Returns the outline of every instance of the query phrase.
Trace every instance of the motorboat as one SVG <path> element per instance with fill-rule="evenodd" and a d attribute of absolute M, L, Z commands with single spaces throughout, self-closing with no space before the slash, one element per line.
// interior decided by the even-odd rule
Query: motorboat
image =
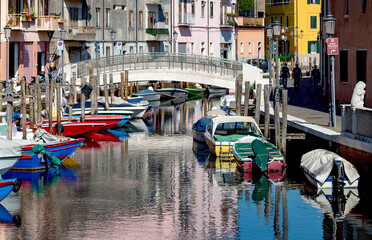
<path fill-rule="evenodd" d="M 357 188 L 359 182 L 360 176 L 355 166 L 345 159 L 333 152 L 323 149 L 317 149 L 304 154 L 301 158 L 300 168 L 304 171 L 306 177 L 310 183 L 319 189 L 328 188 L 333 189 L 331 188 L 339 187 L 344 189 L 347 188 Z"/>
<path fill-rule="evenodd" d="M 85 110 L 85 117 L 89 116 L 120 116 L 124 118 L 123 120 L 119 122 L 116 126 L 120 127 L 126 124 L 129 120 L 133 118 L 133 113 L 132 111 L 116 110 L 99 110 L 93 115 L 92 114 L 90 110 Z M 78 111 L 73 111 L 72 116 L 73 117 L 81 117 L 81 113 L 82 114 L 81 110 L 76 110 Z"/>
<path fill-rule="evenodd" d="M 211 87 L 207 87 L 206 92 L 209 95 L 219 95 L 221 96 L 229 94 L 229 89 L 221 87 L 217 87 L 209 86 Z"/>
<path fill-rule="evenodd" d="M 186 90 L 178 88 L 162 88 L 155 91 L 160 94 L 162 99 L 166 99 L 181 98 L 187 99 L 188 95 L 188 93 Z"/>
<path fill-rule="evenodd" d="M 96 116 L 85 116 L 85 122 L 88 123 L 105 123 L 105 126 L 101 129 L 104 130 L 109 129 L 116 126 L 120 123 L 126 119 L 125 123 L 131 118 L 127 117 L 127 120 L 124 116 L 112 115 L 98 115 Z M 70 122 L 81 122 L 81 116 L 73 116 Z M 66 122 L 68 121 L 68 117 L 62 117 L 60 122 Z M 54 125 L 57 121 L 56 117 L 52 119 Z M 47 124 L 49 120 L 48 119 L 44 119 L 43 123 Z"/>
<path fill-rule="evenodd" d="M 239 139 L 248 135 L 255 139 L 258 138 L 264 138 L 256 122 L 252 117 L 242 116 L 217 116 L 212 118 L 208 125 L 205 133 L 204 134 L 206 142 L 209 147 L 211 152 L 218 157 L 225 158 L 233 160 L 232 147 Z"/>
<path fill-rule="evenodd" d="M 61 122 L 61 132 L 62 136 L 67 137 L 85 137 L 95 133 L 103 129 L 106 125 L 105 123 L 97 123 L 77 122 Z M 42 123 L 41 128 L 47 131 L 49 131 L 49 124 L 43 124 Z M 53 134 L 56 135 L 57 131 L 57 124 L 54 124 L 52 127 Z"/>
<path fill-rule="evenodd" d="M 283 156 L 277 148 L 271 143 L 267 141 L 262 137 L 261 131 L 259 135 L 255 134 L 250 135 L 243 137 L 236 142 L 233 146 L 232 152 L 237 162 L 240 169 L 244 172 L 248 172 L 252 171 L 254 167 L 263 172 L 268 171 L 282 171 L 285 165 Z"/>
<path fill-rule="evenodd" d="M 13 141 L 8 140 L 6 139 L 0 138 L 0 175 L 4 174 L 14 166 L 21 157 L 22 155 L 22 145 Z"/>
<path fill-rule="evenodd" d="M 215 109 L 210 110 L 212 111 L 207 112 L 206 116 L 201 118 L 196 122 L 194 123 L 192 128 L 193 136 L 193 140 L 201 143 L 205 143 L 206 142 L 204 134 L 209 123 L 214 116 L 219 116 L 217 115 L 223 116 L 227 116 L 226 112 L 225 112 L 222 110 L 217 108 Z"/>
<path fill-rule="evenodd" d="M 189 93 L 187 94 L 194 96 L 203 95 L 205 94 L 205 90 L 207 89 L 203 88 L 199 87 L 201 88 L 188 88 L 184 89 Z"/>
<path fill-rule="evenodd" d="M 150 102 L 151 101 L 159 101 L 160 99 L 160 94 L 150 89 L 144 89 L 146 90 L 142 90 L 136 93 L 132 94 L 133 97 L 142 97 L 144 101 L 145 100 Z"/>

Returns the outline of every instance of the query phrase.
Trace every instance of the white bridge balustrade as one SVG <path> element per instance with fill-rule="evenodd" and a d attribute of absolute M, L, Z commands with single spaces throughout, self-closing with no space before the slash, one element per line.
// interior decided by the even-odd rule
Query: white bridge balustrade
<path fill-rule="evenodd" d="M 77 84 L 79 84 L 82 76 L 88 77 L 91 68 L 95 74 L 113 73 L 114 84 L 120 82 L 120 72 L 127 70 L 129 71 L 128 82 L 143 81 L 168 81 L 189 82 L 216 86 L 228 88 L 233 92 L 235 89 L 235 82 L 236 78 L 239 74 L 243 74 L 243 81 L 257 82 L 262 80 L 262 70 L 245 63 L 218 58 L 198 55 L 194 55 L 174 53 L 163 53 L 130 54 L 113 56 L 89 60 L 67 65 L 64 67 L 66 75 L 66 79 L 71 79 L 74 73 L 77 75 Z"/>

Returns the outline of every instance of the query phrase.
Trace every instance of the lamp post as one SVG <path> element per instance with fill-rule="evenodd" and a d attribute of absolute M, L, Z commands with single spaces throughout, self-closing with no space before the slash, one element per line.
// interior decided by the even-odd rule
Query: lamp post
<path fill-rule="evenodd" d="M 6 40 L 6 78 L 7 86 L 8 88 L 6 92 L 7 92 L 7 138 L 8 140 L 12 140 L 12 119 L 13 113 L 12 96 L 11 96 L 13 89 L 11 89 L 12 85 L 10 84 L 9 77 L 9 40 L 11 36 L 11 29 L 8 24 L 4 27 L 4 31 Z"/>
<path fill-rule="evenodd" d="M 334 69 L 335 59 L 334 55 L 330 55 L 330 71 L 331 77 L 329 78 L 331 82 L 330 85 L 330 89 L 331 97 L 329 105 L 330 106 L 329 111 L 329 126 L 332 127 L 336 127 L 336 119 L 335 98 L 335 90 Z M 335 31 L 335 23 L 336 19 L 334 18 L 330 12 L 329 12 L 324 20 L 325 24 L 325 31 L 329 38 L 331 38 Z"/>
<path fill-rule="evenodd" d="M 66 34 L 66 31 L 63 26 L 60 31 L 60 39 L 63 43 L 63 47 L 61 51 L 62 64 L 61 71 L 62 69 L 62 74 L 61 79 L 63 84 L 64 80 L 64 42 Z"/>
<path fill-rule="evenodd" d="M 273 33 L 273 28 L 271 24 L 269 24 L 266 28 L 267 36 L 269 40 L 269 91 L 271 95 L 272 89 L 272 43 L 271 41 Z"/>
<path fill-rule="evenodd" d="M 276 87 L 274 88 L 278 89 L 279 85 L 279 76 L 278 71 L 279 73 L 278 58 L 278 37 L 280 34 L 281 29 L 281 25 L 279 21 L 277 20 L 276 20 L 273 26 L 273 32 L 276 37 L 275 46 L 276 44 L 276 50 L 275 63 L 276 83 Z M 278 93 L 276 93 L 276 97 L 278 97 Z M 278 100 L 277 98 L 276 100 Z"/>
<path fill-rule="evenodd" d="M 292 29 L 290 32 L 290 34 L 292 38 L 296 38 L 296 63 L 298 63 L 298 38 L 302 39 L 303 37 L 304 32 L 302 29 L 300 32 L 300 36 L 298 33 L 298 26 L 296 26 L 295 29 L 296 29 L 296 33 L 294 33 Z"/>
<path fill-rule="evenodd" d="M 174 30 L 172 34 L 173 34 L 174 45 L 173 48 L 173 52 L 176 53 L 176 43 L 178 35 L 178 34 L 176 30 Z"/>
<path fill-rule="evenodd" d="M 283 34 L 281 37 L 284 42 L 284 53 L 285 63 L 287 60 L 286 56 L 287 54 L 287 50 L 286 46 L 287 36 L 286 34 Z"/>
<path fill-rule="evenodd" d="M 112 42 L 112 55 L 114 56 L 115 55 L 114 52 L 114 45 L 115 45 L 114 41 L 116 37 L 116 32 L 113 28 L 112 30 L 111 28 L 110 35 Z"/>

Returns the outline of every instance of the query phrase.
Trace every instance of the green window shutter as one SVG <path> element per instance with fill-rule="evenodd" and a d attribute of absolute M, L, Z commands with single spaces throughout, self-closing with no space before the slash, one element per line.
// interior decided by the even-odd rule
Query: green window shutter
<path fill-rule="evenodd" d="M 311 0 L 307 0 L 307 4 L 311 4 Z"/>
<path fill-rule="evenodd" d="M 318 41 L 316 42 L 317 46 L 317 53 L 320 53 L 320 41 Z"/>
<path fill-rule="evenodd" d="M 308 41 L 308 52 L 310 55 L 311 51 L 311 41 Z"/>
<path fill-rule="evenodd" d="M 316 4 L 320 4 L 320 0 L 316 0 Z"/>
<path fill-rule="evenodd" d="M 311 21 L 310 25 L 311 29 L 316 29 L 317 27 L 317 17 L 315 16 L 311 16 L 310 19 L 310 23 Z"/>

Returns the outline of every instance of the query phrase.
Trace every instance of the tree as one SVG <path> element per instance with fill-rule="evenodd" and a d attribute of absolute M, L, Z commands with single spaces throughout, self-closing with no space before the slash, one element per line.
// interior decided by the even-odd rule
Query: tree
<path fill-rule="evenodd" d="M 238 10 L 240 12 L 248 11 L 253 7 L 254 1 L 255 0 L 237 0 Z"/>

